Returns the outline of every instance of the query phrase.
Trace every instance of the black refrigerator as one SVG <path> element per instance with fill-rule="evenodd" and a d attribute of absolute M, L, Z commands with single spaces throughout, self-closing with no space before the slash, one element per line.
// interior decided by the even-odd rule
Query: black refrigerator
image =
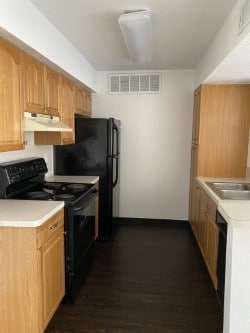
<path fill-rule="evenodd" d="M 120 121 L 113 118 L 106 119 L 104 118 L 86 118 L 79 116 L 75 116 L 75 144 L 60 146 L 54 146 L 54 173 L 57 175 L 70 175 L 99 176 L 99 232 L 98 241 L 105 241 L 112 237 L 115 218 L 119 217 L 119 173 L 120 143 Z"/>

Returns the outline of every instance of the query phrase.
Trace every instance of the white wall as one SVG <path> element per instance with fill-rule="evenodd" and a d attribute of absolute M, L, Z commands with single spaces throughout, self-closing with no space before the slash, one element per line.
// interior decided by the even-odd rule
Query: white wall
<path fill-rule="evenodd" d="M 25 132 L 25 140 L 27 143 L 24 150 L 13 151 L 5 152 L 1 152 L 0 155 L 0 163 L 8 162 L 9 161 L 16 160 L 33 157 L 44 157 L 48 168 L 48 172 L 47 175 L 51 175 L 53 172 L 53 147 L 51 146 L 42 146 L 34 145 L 34 136 L 33 132 Z"/>
<path fill-rule="evenodd" d="M 92 66 L 73 46 L 41 13 L 29 0 L 0 0 L 0 35 L 16 44 L 16 38 L 24 43 L 23 46 L 25 50 L 25 45 L 33 49 L 50 61 L 58 66 L 75 78 L 94 90 L 96 89 L 96 72 Z M 15 38 L 11 38 L 13 34 Z"/>
<path fill-rule="evenodd" d="M 98 72 L 98 94 L 93 94 L 93 117 L 114 117 L 121 120 L 121 139 L 120 216 L 125 217 L 188 220 L 188 209 L 191 135 L 194 77 L 194 72 L 190 70 L 162 71 L 162 94 L 126 95 L 109 95 L 107 91 L 107 72 Z"/>
<path fill-rule="evenodd" d="M 195 87 L 199 86 L 219 65 L 242 40 L 249 34 L 250 30 L 250 24 L 240 33 L 239 29 L 240 9 L 245 0 L 239 0 L 236 4 L 231 12 L 222 26 L 220 30 L 204 55 L 201 59 L 196 69 L 195 78 Z"/>

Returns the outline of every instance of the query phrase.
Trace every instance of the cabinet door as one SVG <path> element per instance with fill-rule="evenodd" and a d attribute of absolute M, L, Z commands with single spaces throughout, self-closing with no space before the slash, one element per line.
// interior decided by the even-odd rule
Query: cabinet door
<path fill-rule="evenodd" d="M 85 91 L 85 105 L 86 107 L 85 114 L 87 117 L 91 117 L 91 92 L 87 91 Z"/>
<path fill-rule="evenodd" d="M 91 92 L 88 91 L 83 87 L 79 85 L 76 85 L 76 113 L 80 114 L 86 117 L 91 117 Z"/>
<path fill-rule="evenodd" d="M 195 182 L 197 176 L 198 164 L 198 158 L 199 146 L 196 144 L 192 144 L 191 149 L 191 163 L 190 176 L 190 180 L 191 182 Z"/>
<path fill-rule="evenodd" d="M 45 70 L 45 110 L 46 114 L 50 114 L 51 115 L 60 117 L 60 111 L 59 113 L 60 107 L 60 100 L 61 96 L 60 95 L 61 83 L 61 79 L 60 74 L 54 71 L 48 67 L 46 65 Z"/>
<path fill-rule="evenodd" d="M 199 209 L 200 199 L 199 197 L 200 189 L 196 182 L 194 182 L 191 184 L 190 203 L 190 214 L 189 218 L 193 232 L 197 239 L 198 235 L 198 230 L 199 222 L 198 224 L 199 218 Z"/>
<path fill-rule="evenodd" d="M 207 196 L 205 192 L 201 188 L 200 197 L 200 208 L 199 225 L 199 229 L 198 240 L 202 254 L 203 254 L 204 258 L 206 257 L 207 245 Z"/>
<path fill-rule="evenodd" d="M 20 86 L 20 51 L 5 41 L 0 38 L 0 71 L 1 75 L 0 80 L 0 108 L 1 112 L 0 121 L 0 151 L 20 150 L 24 148 L 23 143 L 23 120 L 22 122 L 23 115 L 21 103 Z"/>
<path fill-rule="evenodd" d="M 74 143 L 74 122 L 75 100 L 75 88 L 74 83 L 69 80 L 65 78 L 62 78 L 62 87 L 61 94 L 62 98 L 61 102 L 62 118 L 62 122 L 72 128 L 72 132 L 63 132 L 61 133 L 62 137 L 62 144 L 70 144 Z"/>
<path fill-rule="evenodd" d="M 200 109 L 201 93 L 201 89 L 200 87 L 195 91 L 194 96 L 194 100 L 193 115 L 193 119 L 192 136 L 192 142 L 198 144 L 199 140 L 199 134 L 200 116 Z"/>
<path fill-rule="evenodd" d="M 208 202 L 207 233 L 207 246 L 206 261 L 209 273 L 212 279 L 215 288 L 217 288 L 217 278 L 216 274 L 217 264 L 218 242 L 218 227 L 216 224 L 216 204 L 209 198 L 208 197 Z"/>
<path fill-rule="evenodd" d="M 215 177 L 244 178 L 246 174 L 249 136 L 250 114 L 250 84 L 236 84 L 234 85 L 205 85 L 201 87 L 200 118 L 199 149 L 198 172 L 199 176 Z"/>
<path fill-rule="evenodd" d="M 65 293 L 65 268 L 64 261 L 64 239 L 63 228 L 60 228 L 56 234 L 52 237 L 41 247 L 40 251 L 41 255 L 42 285 L 43 314 L 43 328 L 45 328 L 56 310 L 62 299 Z"/>
<path fill-rule="evenodd" d="M 76 113 L 83 115 L 84 115 L 85 105 L 85 91 L 82 86 L 76 85 Z"/>
<path fill-rule="evenodd" d="M 62 77 L 61 80 L 61 121 L 69 126 L 73 130 L 70 132 L 34 132 L 34 141 L 36 145 L 59 145 L 74 144 L 74 122 L 75 100 L 75 94 L 74 83 L 66 78 Z"/>
<path fill-rule="evenodd" d="M 24 111 L 35 113 L 40 113 L 45 114 L 45 108 L 44 101 L 45 103 L 44 90 L 44 65 L 38 61 L 24 53 L 22 53 L 21 61 L 22 69 L 22 84 L 24 96 Z"/>

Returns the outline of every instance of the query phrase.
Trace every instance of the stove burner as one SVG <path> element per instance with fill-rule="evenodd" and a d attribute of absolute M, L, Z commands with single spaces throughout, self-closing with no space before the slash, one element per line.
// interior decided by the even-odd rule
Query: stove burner
<path fill-rule="evenodd" d="M 62 183 L 58 183 L 48 182 L 46 183 L 45 184 L 45 188 L 49 189 L 58 190 L 62 189 L 63 186 Z"/>
<path fill-rule="evenodd" d="M 27 195 L 28 197 L 32 199 L 36 199 L 38 200 L 40 199 L 45 200 L 50 199 L 50 195 L 49 197 L 48 193 L 39 191 L 32 191 L 34 192 L 29 192 Z"/>
<path fill-rule="evenodd" d="M 84 184 L 77 183 L 73 184 L 68 184 L 66 185 L 66 189 L 73 192 L 80 191 L 82 191 L 86 189 L 88 187 Z"/>
<path fill-rule="evenodd" d="M 55 200 L 64 200 L 69 201 L 67 200 L 72 200 L 74 199 L 74 195 L 67 193 L 63 193 L 65 194 L 59 194 L 54 196 Z"/>

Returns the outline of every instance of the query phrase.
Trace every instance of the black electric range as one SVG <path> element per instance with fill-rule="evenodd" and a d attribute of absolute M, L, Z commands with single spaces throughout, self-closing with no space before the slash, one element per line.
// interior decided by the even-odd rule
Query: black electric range
<path fill-rule="evenodd" d="M 48 171 L 46 163 L 43 158 L 30 158 L 20 160 L 12 161 L 0 164 L 0 199 L 31 200 L 39 200 L 44 201 L 49 200 L 64 201 L 64 233 L 65 237 L 64 241 L 65 245 L 65 286 L 66 294 L 63 300 L 68 303 L 73 303 L 78 291 L 82 286 L 94 258 L 94 249 L 96 230 L 96 198 L 98 193 L 94 184 L 73 183 L 63 182 L 46 182 L 45 175 Z"/>

